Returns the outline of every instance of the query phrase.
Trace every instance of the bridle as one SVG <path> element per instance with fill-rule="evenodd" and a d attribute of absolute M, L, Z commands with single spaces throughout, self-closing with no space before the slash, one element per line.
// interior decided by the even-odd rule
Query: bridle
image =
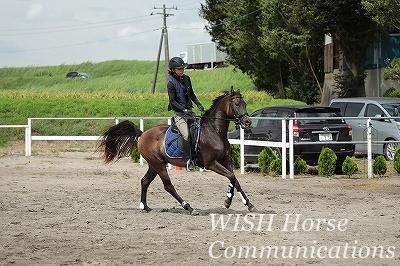
<path fill-rule="evenodd" d="M 240 128 L 240 124 L 242 123 L 242 119 L 247 116 L 248 116 L 248 114 L 247 112 L 242 114 L 238 114 L 238 113 L 235 109 L 233 105 L 233 100 L 236 99 L 243 99 L 243 97 L 241 96 L 231 96 L 229 100 L 230 109 L 232 110 L 234 119 L 233 120 L 235 124 L 235 128 L 238 129 Z"/>
<path fill-rule="evenodd" d="M 211 119 L 229 121 L 233 121 L 235 124 L 235 128 L 238 129 L 239 129 L 243 118 L 247 116 L 249 116 L 247 112 L 243 114 L 238 114 L 233 105 L 233 100 L 236 99 L 243 99 L 243 97 L 241 96 L 237 96 L 230 96 L 229 101 L 229 108 L 231 109 L 233 114 L 233 118 L 228 118 L 212 117 L 200 115 L 201 116 L 195 115 L 195 117 Z"/>

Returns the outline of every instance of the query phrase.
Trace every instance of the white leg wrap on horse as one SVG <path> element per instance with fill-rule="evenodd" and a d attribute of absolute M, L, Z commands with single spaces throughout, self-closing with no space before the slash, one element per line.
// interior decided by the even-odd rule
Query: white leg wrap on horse
<path fill-rule="evenodd" d="M 233 185 L 230 183 L 228 186 L 227 196 L 228 198 L 232 198 L 233 196 L 232 189 L 233 191 Z"/>
<path fill-rule="evenodd" d="M 241 191 L 239 192 L 242 202 L 242 203 L 246 205 L 247 202 L 243 195 Z"/>
<path fill-rule="evenodd" d="M 185 207 L 188 203 L 185 201 L 183 201 L 181 205 L 184 209 Z"/>
<path fill-rule="evenodd" d="M 142 210 L 144 210 L 145 207 L 143 203 L 141 202 L 140 201 L 139 208 Z"/>

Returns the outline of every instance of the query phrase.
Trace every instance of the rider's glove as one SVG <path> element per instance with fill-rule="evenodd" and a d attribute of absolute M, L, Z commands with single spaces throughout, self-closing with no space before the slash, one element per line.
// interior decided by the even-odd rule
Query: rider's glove
<path fill-rule="evenodd" d="M 192 115 L 193 114 L 192 110 L 188 109 L 184 109 L 183 111 L 185 115 Z"/>
<path fill-rule="evenodd" d="M 204 107 L 200 104 L 199 103 L 198 108 L 202 113 L 204 111 Z"/>

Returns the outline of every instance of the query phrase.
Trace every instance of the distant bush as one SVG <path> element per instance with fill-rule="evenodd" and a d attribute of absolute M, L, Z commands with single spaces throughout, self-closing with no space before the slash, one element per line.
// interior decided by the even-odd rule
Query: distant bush
<path fill-rule="evenodd" d="M 337 157 L 333 150 L 327 147 L 323 147 L 321 151 L 318 161 L 318 174 L 324 176 L 331 176 L 335 173 Z"/>
<path fill-rule="evenodd" d="M 294 164 L 294 174 L 296 174 L 300 175 L 309 171 L 308 166 L 305 161 L 301 158 L 300 157 L 296 157 Z"/>
<path fill-rule="evenodd" d="M 271 172 L 272 172 L 277 175 L 282 174 L 282 162 L 281 158 L 277 158 L 275 159 L 271 162 L 270 167 Z"/>
<path fill-rule="evenodd" d="M 273 160 L 277 158 L 276 156 L 270 147 L 265 147 L 260 153 L 258 159 L 258 163 L 260 170 L 260 172 L 264 174 L 268 174 L 270 171 L 271 170 L 270 165 Z"/>
<path fill-rule="evenodd" d="M 137 146 L 136 144 L 132 150 L 130 157 L 134 162 L 138 162 L 140 158 L 140 154 L 138 150 Z"/>
<path fill-rule="evenodd" d="M 240 146 L 236 144 L 231 144 L 230 147 L 231 151 L 230 155 L 230 159 L 233 167 L 236 169 L 240 168 Z"/>
<path fill-rule="evenodd" d="M 393 165 L 394 163 L 394 168 L 396 172 L 400 174 L 400 146 L 398 146 L 395 151 Z"/>
<path fill-rule="evenodd" d="M 383 91 L 382 97 L 390 97 L 399 98 L 400 96 L 400 92 L 399 92 L 394 88 L 392 87 L 390 88 L 384 92 Z"/>
<path fill-rule="evenodd" d="M 355 174 L 358 170 L 358 167 L 356 162 L 355 161 L 355 160 L 348 156 L 346 156 L 346 158 L 343 163 L 342 166 L 342 170 L 343 174 L 345 174 L 350 177 L 351 176 Z"/>
<path fill-rule="evenodd" d="M 377 175 L 382 176 L 386 173 L 387 169 L 387 165 L 385 157 L 382 155 L 378 155 L 375 159 L 373 165 L 373 173 Z"/>

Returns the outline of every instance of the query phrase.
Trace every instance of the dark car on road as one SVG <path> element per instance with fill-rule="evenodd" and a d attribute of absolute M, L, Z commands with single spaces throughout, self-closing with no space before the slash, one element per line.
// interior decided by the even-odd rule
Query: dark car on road
<path fill-rule="evenodd" d="M 328 147 L 332 149 L 337 156 L 337 170 L 340 171 L 343 162 L 347 156 L 353 157 L 355 145 L 351 143 L 326 143 L 329 142 L 343 142 L 352 140 L 352 128 L 346 123 L 341 114 L 339 108 L 320 106 L 312 106 L 305 105 L 301 106 L 281 106 L 267 107 L 257 110 L 250 115 L 252 120 L 252 126 L 244 131 L 245 139 L 250 140 L 273 141 L 282 142 L 282 119 L 289 118 L 300 118 L 293 121 L 294 153 L 294 157 L 300 157 L 305 160 L 308 165 L 317 165 L 320 153 L 323 147 Z M 245 145 L 245 162 L 252 164 L 258 162 L 258 155 L 265 148 L 262 146 L 255 146 Z M 228 133 L 228 139 L 240 139 L 240 130 L 235 130 Z M 279 158 L 282 153 L 281 148 L 275 147 L 270 147 Z M 302 142 L 316 142 L 312 144 L 295 145 Z M 288 142 L 288 132 L 286 138 Z"/>
<path fill-rule="evenodd" d="M 84 72 L 72 71 L 68 73 L 67 73 L 66 77 L 69 78 L 77 78 L 75 77 L 86 79 L 90 78 L 92 77 L 88 74 Z"/>

